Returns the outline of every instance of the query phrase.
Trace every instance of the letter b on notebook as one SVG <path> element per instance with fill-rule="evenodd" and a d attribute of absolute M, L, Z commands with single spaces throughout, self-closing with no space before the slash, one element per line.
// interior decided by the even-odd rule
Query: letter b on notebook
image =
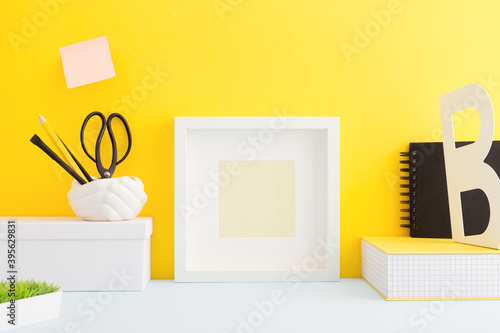
<path fill-rule="evenodd" d="M 484 88 L 477 84 L 470 84 L 465 86 L 440 97 L 439 101 L 440 107 L 444 154 L 451 222 L 453 240 L 458 242 L 500 249 L 500 180 L 495 171 L 484 161 L 490 151 L 493 139 L 494 129 L 494 113 L 490 99 Z M 468 235 L 464 230 L 464 213 L 462 209 L 462 198 L 467 197 L 467 193 L 478 190 L 483 191 L 488 201 L 490 210 L 488 226 L 481 234 Z M 456 149 L 452 117 L 454 113 L 464 110 L 470 107 L 475 107 L 479 114 L 481 127 L 477 141 Z M 474 224 L 474 216 L 470 217 Z"/>

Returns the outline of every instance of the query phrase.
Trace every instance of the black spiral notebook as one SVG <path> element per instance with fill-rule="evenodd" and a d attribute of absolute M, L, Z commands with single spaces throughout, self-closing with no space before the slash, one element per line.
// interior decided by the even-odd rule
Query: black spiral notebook
<path fill-rule="evenodd" d="M 421 142 L 417 143 L 410 143 L 408 152 L 401 152 L 401 166 L 402 177 L 401 192 L 403 208 L 400 210 L 405 214 L 400 218 L 405 222 L 400 226 L 410 228 L 410 236 L 418 238 L 451 238 L 451 227 L 443 147 L 443 142 Z M 462 210 L 465 235 L 474 235 L 483 233 L 488 224 L 490 211 L 488 199 L 482 190 L 477 189 L 461 193 Z M 485 162 L 493 168 L 500 177 L 500 141 L 494 141 Z M 461 147 L 473 142 L 456 142 L 456 148 Z"/>

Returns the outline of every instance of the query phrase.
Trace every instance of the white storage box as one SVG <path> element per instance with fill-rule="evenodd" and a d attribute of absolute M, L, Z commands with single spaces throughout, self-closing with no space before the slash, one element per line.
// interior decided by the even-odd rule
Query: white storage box
<path fill-rule="evenodd" d="M 14 218 L 0 217 L 0 274 L 5 277 L 8 271 L 17 271 L 17 280 L 33 279 L 58 284 L 63 291 L 137 291 L 144 290 L 150 279 L 150 239 L 152 232 L 152 217 L 135 218 L 129 221 L 105 222 L 90 222 L 71 217 L 22 217 Z M 7 266 L 7 252 L 12 243 L 8 244 L 8 220 L 15 220 L 15 262 L 13 267 Z"/>

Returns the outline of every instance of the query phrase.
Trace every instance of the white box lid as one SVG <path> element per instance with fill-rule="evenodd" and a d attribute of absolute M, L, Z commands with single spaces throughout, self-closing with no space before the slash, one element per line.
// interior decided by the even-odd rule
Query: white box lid
<path fill-rule="evenodd" d="M 76 217 L 0 217 L 0 240 L 7 240 L 7 225 L 9 220 L 16 220 L 16 239 L 23 240 L 75 240 L 106 239 L 110 240 L 137 239 L 145 239 L 150 237 L 153 230 L 152 221 L 152 217 L 138 217 L 132 220 L 111 222 L 107 221 L 84 221 Z"/>

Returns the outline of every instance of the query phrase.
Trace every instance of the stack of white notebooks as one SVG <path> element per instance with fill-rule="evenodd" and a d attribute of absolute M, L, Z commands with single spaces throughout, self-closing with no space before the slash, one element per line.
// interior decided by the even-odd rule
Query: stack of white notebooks
<path fill-rule="evenodd" d="M 403 237 L 363 237 L 362 242 L 362 277 L 385 298 L 389 300 L 457 299 L 500 299 L 500 251 L 492 249 L 457 243 L 449 239 L 430 239 Z"/>

